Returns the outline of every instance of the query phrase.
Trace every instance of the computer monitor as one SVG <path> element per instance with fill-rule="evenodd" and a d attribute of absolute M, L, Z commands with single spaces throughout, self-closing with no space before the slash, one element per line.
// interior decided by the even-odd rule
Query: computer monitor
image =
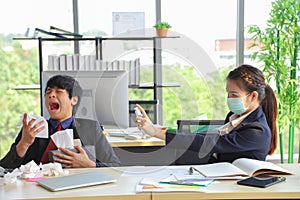
<path fill-rule="evenodd" d="M 129 112 L 128 89 L 128 72 L 124 71 L 43 71 L 42 74 L 42 87 L 43 109 L 42 115 L 47 119 L 49 118 L 49 114 L 44 104 L 44 92 L 46 84 L 49 78 L 55 75 L 60 74 L 71 76 L 75 78 L 80 84 L 83 90 L 82 98 L 78 109 L 74 117 L 81 118 L 85 118 L 89 119 L 98 120 L 104 128 L 127 128 L 129 125 Z"/>

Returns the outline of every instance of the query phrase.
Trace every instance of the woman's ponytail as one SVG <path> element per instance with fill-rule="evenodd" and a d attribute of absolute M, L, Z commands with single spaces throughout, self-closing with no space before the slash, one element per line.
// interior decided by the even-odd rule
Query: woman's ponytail
<path fill-rule="evenodd" d="M 266 84 L 265 91 L 265 97 L 262 102 L 263 111 L 264 111 L 267 121 L 269 127 L 271 131 L 271 139 L 270 148 L 268 154 L 271 155 L 275 150 L 277 145 L 278 139 L 277 129 L 276 122 L 277 117 L 278 113 L 277 102 L 276 97 L 274 92 L 270 86 Z"/>

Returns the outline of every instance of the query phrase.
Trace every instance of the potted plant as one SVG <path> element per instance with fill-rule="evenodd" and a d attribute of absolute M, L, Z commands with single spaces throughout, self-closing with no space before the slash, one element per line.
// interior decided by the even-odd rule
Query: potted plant
<path fill-rule="evenodd" d="M 281 161 L 283 164 L 284 160 L 283 156 L 284 152 L 283 149 L 284 139 L 288 140 L 288 163 L 293 163 L 294 146 L 295 140 L 294 142 L 295 129 L 299 131 L 300 115 L 300 80 L 299 76 L 300 70 L 299 66 L 300 64 L 299 58 L 300 52 L 300 17 L 299 13 L 300 7 L 300 2 L 297 0 L 277 0 L 272 3 L 272 8 L 270 14 L 270 18 L 267 23 L 267 27 L 265 30 L 261 30 L 258 26 L 254 25 L 250 26 L 249 33 L 253 34 L 252 38 L 254 39 L 255 43 L 253 46 L 259 46 L 260 50 L 252 55 L 265 65 L 263 71 L 268 75 L 267 77 L 269 81 L 275 84 L 275 91 L 278 102 L 278 123 L 280 146 Z M 284 137 L 284 132 L 288 132 L 288 135 Z M 297 161 L 300 163 L 300 153 Z"/>
<path fill-rule="evenodd" d="M 168 22 L 158 22 L 152 27 L 156 28 L 156 32 L 158 37 L 166 37 L 167 35 L 168 29 L 172 27 Z"/>

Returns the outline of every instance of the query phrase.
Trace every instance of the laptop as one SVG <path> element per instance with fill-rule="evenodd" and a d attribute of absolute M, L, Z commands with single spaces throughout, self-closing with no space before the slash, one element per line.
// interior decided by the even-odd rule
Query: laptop
<path fill-rule="evenodd" d="M 95 185 L 111 183 L 116 182 L 116 179 L 100 172 L 98 171 L 95 171 L 91 172 L 83 173 L 71 175 L 58 177 L 49 178 L 36 181 L 39 185 L 51 191 L 58 191 L 65 190 L 82 187 Z"/>

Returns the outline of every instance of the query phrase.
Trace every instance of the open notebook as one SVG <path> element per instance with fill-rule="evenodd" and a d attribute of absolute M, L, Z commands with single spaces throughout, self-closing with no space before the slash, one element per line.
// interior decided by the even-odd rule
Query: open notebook
<path fill-rule="evenodd" d="M 97 171 L 83 173 L 71 175 L 58 177 L 44 179 L 42 180 L 38 180 L 37 183 L 43 187 L 51 191 L 58 191 L 76 188 L 95 185 L 116 182 L 116 179 L 107 175 Z"/>

